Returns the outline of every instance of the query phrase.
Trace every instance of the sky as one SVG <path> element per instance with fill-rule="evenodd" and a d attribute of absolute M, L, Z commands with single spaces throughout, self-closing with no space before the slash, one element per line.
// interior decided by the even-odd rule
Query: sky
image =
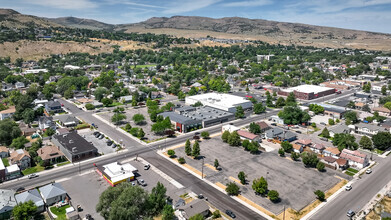
<path fill-rule="evenodd" d="M 10 8 L 20 12 L 20 13 L 52 18 L 70 16 L 93 19 L 107 23 L 116 24 L 134 23 L 146 20 L 152 17 L 169 17 L 177 15 L 190 16 L 202 16 L 215 18 L 230 17 L 234 16 L 255 19 L 263 19 L 286 22 L 291 22 L 308 24 L 387 33 L 391 33 L 391 0 L 11 0 L 0 0 L 0 8 Z"/>

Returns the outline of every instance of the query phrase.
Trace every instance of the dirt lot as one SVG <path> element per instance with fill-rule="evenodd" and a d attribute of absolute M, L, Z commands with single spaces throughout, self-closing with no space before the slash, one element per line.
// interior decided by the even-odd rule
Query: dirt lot
<path fill-rule="evenodd" d="M 205 140 L 200 143 L 201 152 L 201 156 L 204 156 L 204 173 L 209 181 L 226 185 L 228 182 L 237 181 L 237 176 L 240 171 L 244 171 L 247 175 L 248 184 L 243 186 L 239 183 L 241 190 L 241 195 L 277 215 L 283 211 L 283 207 L 287 208 L 290 207 L 297 211 L 302 209 L 309 204 L 315 199 L 314 191 L 319 190 L 326 191 L 331 188 L 341 180 L 334 175 L 342 176 L 344 179 L 349 177 L 337 171 L 327 169 L 327 171 L 322 173 L 315 169 L 305 168 L 301 161 L 295 162 L 287 158 L 283 158 L 278 156 L 276 151 L 270 152 L 263 152 L 258 155 L 253 155 L 238 147 L 231 147 L 227 144 L 221 141 L 221 135 L 209 140 Z M 273 203 L 269 200 L 256 195 L 251 187 L 253 180 L 262 176 L 268 180 L 269 190 L 273 189 L 279 192 L 281 199 L 280 203 Z M 200 170 L 202 162 L 202 160 L 195 160 L 185 155 L 183 147 L 175 149 L 176 156 L 185 158 L 188 165 Z M 219 160 L 221 170 L 217 171 L 212 167 L 215 159 Z"/>

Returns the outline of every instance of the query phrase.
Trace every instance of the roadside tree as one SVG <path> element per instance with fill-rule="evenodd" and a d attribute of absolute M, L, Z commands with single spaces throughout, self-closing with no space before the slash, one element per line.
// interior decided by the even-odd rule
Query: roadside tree
<path fill-rule="evenodd" d="M 237 185 L 233 182 L 229 182 L 231 183 L 228 183 L 225 190 L 228 194 L 229 195 L 235 195 L 235 196 L 239 194 L 239 190 L 240 190 L 238 185 Z"/>
<path fill-rule="evenodd" d="M 246 182 L 247 175 L 242 171 L 241 170 L 238 174 L 238 177 L 242 185 L 243 183 L 243 185 L 247 183 Z"/>
<path fill-rule="evenodd" d="M 266 194 L 268 189 L 268 184 L 266 180 L 263 177 L 253 180 L 252 189 L 257 193 L 258 193 L 262 195 Z"/>
<path fill-rule="evenodd" d="M 275 190 L 270 190 L 268 193 L 268 195 L 269 199 L 273 202 L 278 202 L 280 198 L 279 197 L 279 193 Z"/>
<path fill-rule="evenodd" d="M 361 148 L 366 149 L 372 150 L 373 148 L 373 144 L 370 138 L 366 136 L 362 136 L 360 141 L 359 144 Z"/>

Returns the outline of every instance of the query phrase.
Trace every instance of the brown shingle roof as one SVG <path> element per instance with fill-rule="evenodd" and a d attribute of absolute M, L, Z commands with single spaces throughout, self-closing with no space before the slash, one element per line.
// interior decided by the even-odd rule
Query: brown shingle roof
<path fill-rule="evenodd" d="M 339 152 L 338 148 L 332 147 L 328 147 L 324 150 L 327 151 L 335 155 L 339 155 L 340 154 L 340 150 Z"/>
<path fill-rule="evenodd" d="M 8 109 L 1 111 L 0 110 L 0 114 L 2 114 L 15 113 L 16 109 L 15 110 L 15 106 L 10 106 Z"/>
<path fill-rule="evenodd" d="M 22 149 L 18 149 L 20 150 L 16 150 L 10 154 L 10 157 L 9 157 L 12 163 L 14 163 L 21 160 L 22 158 L 26 156 L 30 158 L 30 157 L 29 153 L 26 150 Z"/>
<path fill-rule="evenodd" d="M 45 146 L 37 151 L 38 156 L 39 156 L 44 160 L 55 158 L 62 156 L 63 156 L 63 153 L 57 148 L 59 147 L 53 146 Z"/>
<path fill-rule="evenodd" d="M 237 131 L 238 135 L 251 140 L 255 139 L 257 136 L 258 138 L 258 136 L 252 133 L 246 131 L 240 130 Z"/>
<path fill-rule="evenodd" d="M 8 148 L 4 146 L 0 146 L 0 152 L 9 152 L 9 149 Z"/>
<path fill-rule="evenodd" d="M 339 166 L 343 166 L 347 164 L 348 161 L 344 159 L 340 158 L 336 160 L 336 161 Z"/>
<path fill-rule="evenodd" d="M 269 125 L 266 123 L 262 121 L 257 123 L 260 127 L 262 131 L 263 130 L 269 128 Z"/>

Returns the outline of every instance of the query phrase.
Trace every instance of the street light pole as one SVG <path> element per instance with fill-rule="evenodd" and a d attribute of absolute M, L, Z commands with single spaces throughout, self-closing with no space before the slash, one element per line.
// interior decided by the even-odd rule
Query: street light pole
<path fill-rule="evenodd" d="M 204 162 L 204 158 L 202 156 L 202 180 L 204 176 L 203 172 Z"/>

